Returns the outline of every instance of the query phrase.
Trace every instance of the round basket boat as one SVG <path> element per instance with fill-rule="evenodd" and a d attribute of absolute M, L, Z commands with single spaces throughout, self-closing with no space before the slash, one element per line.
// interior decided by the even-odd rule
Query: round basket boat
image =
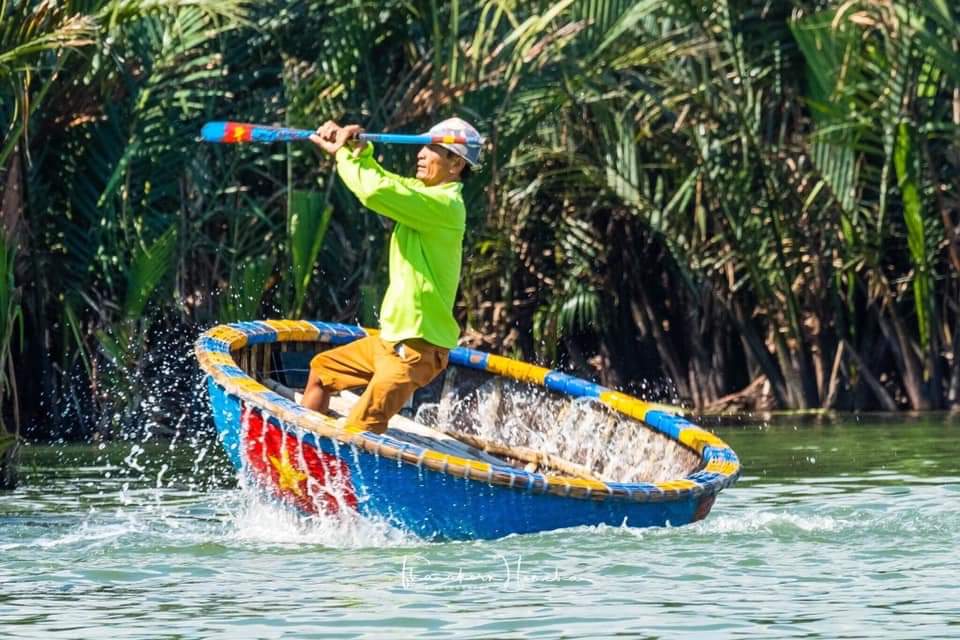
<path fill-rule="evenodd" d="M 555 462 L 546 454 L 530 465 L 529 453 L 466 435 L 457 439 L 438 429 L 406 421 L 382 435 L 344 425 L 342 420 L 303 408 L 291 396 L 290 387 L 301 386 L 310 357 L 318 351 L 349 342 L 373 333 L 358 326 L 312 321 L 270 320 L 215 326 L 197 340 L 194 351 L 205 374 L 217 433 L 233 465 L 267 494 L 307 514 L 347 510 L 378 517 L 427 539 L 474 539 L 598 524 L 639 527 L 684 525 L 707 517 L 718 492 L 734 483 L 741 471 L 737 455 L 720 439 L 667 409 L 564 373 L 462 347 L 450 351 L 447 385 L 456 377 L 462 382 L 487 377 L 540 387 L 547 396 L 589 399 L 625 421 L 644 438 L 656 443 L 665 467 L 645 481 L 616 482 L 594 476 L 574 463 Z"/>

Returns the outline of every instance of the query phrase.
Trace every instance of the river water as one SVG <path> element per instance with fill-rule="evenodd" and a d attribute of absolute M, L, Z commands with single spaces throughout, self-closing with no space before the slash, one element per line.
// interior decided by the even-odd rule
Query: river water
<path fill-rule="evenodd" d="M 785 419 L 772 424 L 742 424 L 712 428 L 740 454 L 745 470 L 739 484 L 721 493 L 708 520 L 686 527 L 662 529 L 581 528 L 481 542 L 427 543 L 377 522 L 302 521 L 256 500 L 239 488 L 218 446 L 205 432 L 174 442 L 26 448 L 23 458 L 23 485 L 14 492 L 0 495 L 0 638 L 411 637 L 432 634 L 469 638 L 602 637 L 866 637 L 927 638 L 960 636 L 960 419 L 927 416 L 910 418 L 849 418 L 828 424 Z"/>

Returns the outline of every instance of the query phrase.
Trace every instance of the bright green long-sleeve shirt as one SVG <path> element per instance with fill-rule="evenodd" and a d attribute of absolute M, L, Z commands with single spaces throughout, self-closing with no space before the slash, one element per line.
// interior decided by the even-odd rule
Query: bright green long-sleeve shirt
<path fill-rule="evenodd" d="M 402 177 L 385 170 L 374 160 L 372 144 L 368 144 L 361 151 L 354 151 L 343 147 L 335 154 L 338 175 L 365 207 L 396 221 L 389 245 L 389 284 L 380 309 L 381 337 L 389 342 L 421 337 L 431 344 L 447 348 L 455 347 L 461 331 L 452 313 L 459 283 L 466 214 L 460 181 L 427 187 L 419 179 Z"/>

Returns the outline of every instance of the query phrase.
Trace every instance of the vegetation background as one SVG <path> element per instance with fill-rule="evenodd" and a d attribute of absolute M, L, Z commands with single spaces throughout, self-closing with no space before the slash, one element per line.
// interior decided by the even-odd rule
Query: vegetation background
<path fill-rule="evenodd" d="M 491 138 L 484 169 L 467 187 L 469 230 L 458 312 L 468 344 L 575 370 L 608 385 L 706 410 L 743 409 L 930 410 L 960 405 L 960 24 L 949 0 L 449 0 L 310 0 L 258 3 L 241 0 L 0 0 L 0 180 L 3 240 L 0 244 L 0 375 L 3 422 L 0 459 L 14 455 L 19 433 L 48 438 L 114 437 L 143 424 L 172 433 L 197 394 L 189 345 L 199 330 L 219 322 L 266 317 L 304 317 L 373 324 L 385 283 L 386 230 L 336 181 L 331 164 L 309 145 L 220 147 L 197 142 L 203 121 L 225 118 L 311 128 L 327 119 L 361 123 L 371 130 L 415 132 L 450 114 L 465 117 Z M 384 163 L 400 173 L 412 170 L 412 149 L 380 147 Z"/>

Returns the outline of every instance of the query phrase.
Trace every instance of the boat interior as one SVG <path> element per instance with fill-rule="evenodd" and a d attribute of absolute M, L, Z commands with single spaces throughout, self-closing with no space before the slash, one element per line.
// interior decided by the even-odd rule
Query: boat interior
<path fill-rule="evenodd" d="M 682 477 L 700 467 L 699 456 L 673 440 L 593 402 L 588 404 L 541 388 L 465 367 L 450 366 L 432 383 L 417 391 L 401 412 L 390 420 L 386 436 L 445 454 L 535 472 L 601 481 L 649 482 Z M 332 347 L 327 343 L 303 341 L 255 344 L 233 352 L 237 365 L 252 378 L 285 397 L 298 402 L 306 384 L 310 361 L 315 354 Z M 330 403 L 330 416 L 342 420 L 364 390 L 360 388 L 335 394 Z M 590 446 L 572 445 L 563 450 L 550 451 L 551 444 L 581 424 L 592 430 L 579 434 L 581 440 L 590 441 Z M 536 432 L 560 429 L 548 438 L 538 438 Z M 510 429 L 491 431 L 491 426 L 510 425 Z M 615 456 L 602 448 L 625 449 Z"/>

